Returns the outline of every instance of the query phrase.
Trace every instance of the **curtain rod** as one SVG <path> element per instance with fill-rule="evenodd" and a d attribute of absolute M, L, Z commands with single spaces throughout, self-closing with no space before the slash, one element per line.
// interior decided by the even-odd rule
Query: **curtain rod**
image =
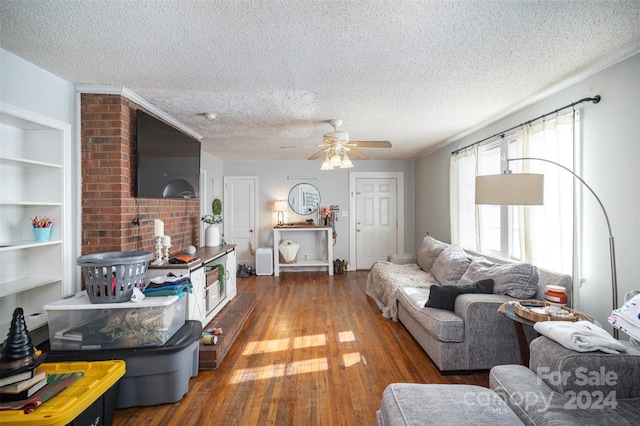
<path fill-rule="evenodd" d="M 556 114 L 559 112 L 568 108 L 572 108 L 581 103 L 586 102 L 592 102 L 595 104 L 599 103 L 601 99 L 601 95 L 597 95 L 592 98 L 584 98 L 572 103 L 559 108 L 553 111 L 549 112 L 510 128 L 502 131 L 478 141 L 453 151 L 452 151 L 451 155 L 454 155 L 469 148 L 479 144 L 488 140 L 499 136 L 502 137 L 508 132 L 528 125 L 533 123 L 548 116 Z"/>

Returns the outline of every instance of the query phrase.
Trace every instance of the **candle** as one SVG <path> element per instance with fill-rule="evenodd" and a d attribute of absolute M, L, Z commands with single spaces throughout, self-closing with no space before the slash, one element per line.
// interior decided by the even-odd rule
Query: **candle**
<path fill-rule="evenodd" d="M 166 235 L 165 235 L 163 236 L 162 237 L 162 245 L 166 247 L 171 245 L 171 237 Z"/>
<path fill-rule="evenodd" d="M 164 235 L 164 222 L 158 219 L 154 219 L 154 237 L 158 237 Z"/>

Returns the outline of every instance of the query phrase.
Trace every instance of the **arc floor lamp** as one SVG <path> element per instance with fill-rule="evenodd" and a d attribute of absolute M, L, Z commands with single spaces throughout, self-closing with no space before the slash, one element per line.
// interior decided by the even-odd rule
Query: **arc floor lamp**
<path fill-rule="evenodd" d="M 518 173 L 512 173 L 508 170 L 500 175 L 494 175 L 476 176 L 475 204 L 508 205 L 543 205 L 543 195 L 544 175 L 540 174 Z M 565 170 L 571 174 L 590 191 L 600 206 L 605 218 L 609 235 L 609 250 L 610 260 L 613 310 L 618 308 L 617 278 L 614 240 L 608 215 L 601 200 L 590 186 L 579 176 L 568 168 L 556 162 L 541 158 L 529 157 L 507 159 L 507 167 L 510 161 L 540 161 L 552 164 Z M 618 339 L 618 330 L 614 327 L 613 332 L 614 337 Z"/>

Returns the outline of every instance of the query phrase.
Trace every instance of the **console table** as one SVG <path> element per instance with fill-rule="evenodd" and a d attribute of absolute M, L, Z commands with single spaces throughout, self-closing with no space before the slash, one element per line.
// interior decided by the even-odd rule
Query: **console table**
<path fill-rule="evenodd" d="M 285 226 L 274 227 L 274 276 L 279 276 L 280 268 L 297 267 L 327 267 L 328 271 L 328 275 L 333 275 L 333 249 L 332 226 Z M 300 259 L 295 263 L 288 264 L 286 263 L 280 263 L 279 250 L 279 244 L 282 239 L 293 239 L 301 233 L 311 233 L 315 234 L 315 238 L 323 238 L 322 245 L 326 244 L 326 250 L 314 259 Z"/>

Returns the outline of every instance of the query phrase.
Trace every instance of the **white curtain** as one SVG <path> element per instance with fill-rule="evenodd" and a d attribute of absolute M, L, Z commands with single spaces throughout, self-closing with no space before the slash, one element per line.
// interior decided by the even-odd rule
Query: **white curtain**
<path fill-rule="evenodd" d="M 511 161 L 511 168 L 514 172 L 519 171 L 545 174 L 544 191 L 544 206 L 517 207 L 520 225 L 520 247 L 523 261 L 532 263 L 543 268 L 571 274 L 573 267 L 573 212 L 574 208 L 573 175 L 555 165 L 535 160 Z M 579 114 L 575 111 L 523 128 L 517 132 L 516 152 L 509 157 L 535 157 L 553 161 L 573 170 L 575 131 Z"/>
<path fill-rule="evenodd" d="M 473 250 L 478 250 L 477 238 L 478 234 L 477 229 L 477 218 L 475 202 L 475 180 L 477 165 L 477 150 L 476 147 L 452 154 L 450 162 L 450 209 L 451 237 L 452 243 Z"/>

